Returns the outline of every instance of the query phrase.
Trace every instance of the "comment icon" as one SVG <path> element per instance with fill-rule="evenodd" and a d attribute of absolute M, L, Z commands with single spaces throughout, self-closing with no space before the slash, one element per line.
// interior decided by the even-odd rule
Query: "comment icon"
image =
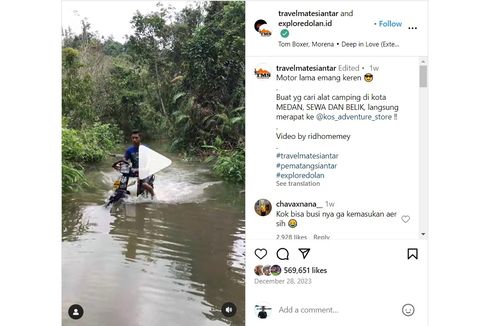
<path fill-rule="evenodd" d="M 278 259 L 283 260 L 289 260 L 289 251 L 285 248 L 281 248 L 279 249 L 278 249 L 276 254 L 278 258 Z"/>

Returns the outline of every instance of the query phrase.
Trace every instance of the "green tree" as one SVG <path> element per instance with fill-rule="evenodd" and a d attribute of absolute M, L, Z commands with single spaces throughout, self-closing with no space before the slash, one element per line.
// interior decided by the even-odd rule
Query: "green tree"
<path fill-rule="evenodd" d="M 80 128 L 87 124 L 91 124 L 96 118 L 96 116 L 92 109 L 91 95 L 93 91 L 93 84 L 90 76 L 82 74 L 80 70 L 81 70 L 82 65 L 80 61 L 80 53 L 78 50 L 71 48 L 64 48 L 62 55 L 63 64 L 62 83 L 62 111 L 63 115 L 69 118 L 69 126 L 76 128 Z"/>

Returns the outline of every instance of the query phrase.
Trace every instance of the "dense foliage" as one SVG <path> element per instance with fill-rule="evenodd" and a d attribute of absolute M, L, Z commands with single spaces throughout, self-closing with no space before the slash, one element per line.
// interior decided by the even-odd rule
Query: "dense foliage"
<path fill-rule="evenodd" d="M 90 23 L 82 20 L 82 34 L 74 35 L 69 29 L 63 32 L 63 81 L 62 110 L 64 119 L 63 140 L 63 188 L 70 190 L 75 181 L 83 180 L 82 164 L 99 161 L 116 143 L 121 132 L 126 135 L 133 129 L 142 130 L 146 139 L 168 139 L 173 150 L 197 157 L 206 158 L 213 162 L 216 173 L 225 179 L 235 182 L 243 182 L 244 178 L 244 20 L 244 2 L 212 2 L 190 6 L 177 13 L 173 8 L 157 5 L 154 12 L 144 15 L 137 11 L 130 22 L 134 32 L 122 44 L 111 38 L 100 37 L 91 31 Z"/>
<path fill-rule="evenodd" d="M 92 126 L 81 129 L 74 129 L 63 127 L 62 132 L 62 183 L 64 191 L 71 191 L 78 190 L 86 185 L 83 170 L 84 164 L 96 162 L 102 160 L 117 143 L 119 139 L 119 131 L 109 124 L 104 124 L 96 123 Z"/>

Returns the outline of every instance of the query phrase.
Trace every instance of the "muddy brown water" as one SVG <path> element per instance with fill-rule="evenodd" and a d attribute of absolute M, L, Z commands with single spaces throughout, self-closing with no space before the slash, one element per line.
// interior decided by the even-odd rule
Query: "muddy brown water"
<path fill-rule="evenodd" d="M 113 159 L 108 159 L 88 169 L 86 174 L 91 186 L 87 191 L 63 195 L 62 233 L 62 311 L 63 325 L 139 326 L 168 325 L 244 325 L 244 257 L 245 253 L 244 222 L 244 196 L 242 187 L 219 181 L 204 163 L 186 162 L 164 151 L 164 144 L 148 144 L 153 149 L 172 159 L 173 164 L 156 175 L 155 186 L 156 200 L 134 199 L 134 190 L 130 199 L 111 208 L 105 208 L 104 203 L 118 174 L 110 168 Z M 225 318 L 221 312 L 222 304 L 229 301 L 234 302 L 239 309 L 233 318 Z M 78 320 L 71 320 L 67 314 L 69 306 L 76 303 L 84 308 L 84 316 Z"/>

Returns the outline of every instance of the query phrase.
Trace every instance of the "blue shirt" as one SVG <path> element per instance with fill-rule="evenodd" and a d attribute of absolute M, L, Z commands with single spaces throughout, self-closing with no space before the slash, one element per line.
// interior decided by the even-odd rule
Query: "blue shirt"
<path fill-rule="evenodd" d="M 124 155 L 124 157 L 126 160 L 130 160 L 132 165 L 132 168 L 137 169 L 139 166 L 139 145 L 138 147 L 134 146 L 130 146 L 126 151 Z"/>

